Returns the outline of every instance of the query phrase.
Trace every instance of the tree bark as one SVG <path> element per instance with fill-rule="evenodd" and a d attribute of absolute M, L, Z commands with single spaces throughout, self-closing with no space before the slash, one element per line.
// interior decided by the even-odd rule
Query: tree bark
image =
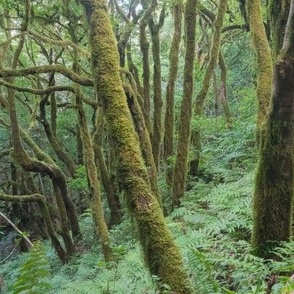
<path fill-rule="evenodd" d="M 142 155 L 144 159 L 148 172 L 151 187 L 152 191 L 158 200 L 158 202 L 162 208 L 162 198 L 159 189 L 157 179 L 157 169 L 155 164 L 153 152 L 149 134 L 140 105 L 139 104 L 140 96 L 136 88 L 136 84 L 131 74 L 126 72 L 126 79 L 130 85 L 126 85 L 124 82 L 125 94 L 126 92 L 127 101 L 132 117 L 135 128 L 139 138 Z"/>
<path fill-rule="evenodd" d="M 102 246 L 102 250 L 106 261 L 109 262 L 113 260 L 113 255 L 110 243 L 109 234 L 104 216 L 101 197 L 100 188 L 100 184 L 98 178 L 98 174 L 97 167 L 95 164 L 95 156 L 94 151 L 93 144 L 87 124 L 86 117 L 81 100 L 79 96 L 79 91 L 77 91 L 77 95 L 78 117 L 80 125 L 81 136 L 83 144 L 84 156 L 84 161 L 87 173 L 88 182 L 90 191 L 90 196 L 91 210 L 95 228 L 94 226 L 95 231 L 101 240 Z"/>
<path fill-rule="evenodd" d="M 177 77 L 179 61 L 179 50 L 181 42 L 182 32 L 182 28 L 183 4 L 174 4 L 172 10 L 173 8 L 174 26 L 174 30 L 169 55 L 169 72 L 167 84 L 166 89 L 166 101 L 164 123 L 163 153 L 164 160 L 167 164 L 166 173 L 166 181 L 169 186 L 173 185 L 172 184 L 172 169 L 168 163 L 168 158 L 172 156 L 174 151 L 174 123 L 175 119 L 174 108 L 174 99 L 175 85 Z"/>
<path fill-rule="evenodd" d="M 161 73 L 160 42 L 160 30 L 164 24 L 165 12 L 165 5 L 161 10 L 158 23 L 155 23 L 152 17 L 149 22 L 149 26 L 151 34 L 152 47 L 153 63 L 153 96 L 154 106 L 153 119 L 152 140 L 152 144 L 153 156 L 155 164 L 157 171 L 159 171 L 159 166 L 160 156 L 162 137 L 162 112 L 163 102 L 162 98 Z"/>
<path fill-rule="evenodd" d="M 294 171 L 293 173 L 294 156 L 293 152 L 294 148 L 294 61 L 294 0 L 292 0 L 290 10 L 284 35 L 283 45 L 275 64 L 274 71 L 273 90 L 271 100 L 271 107 L 265 131 L 264 142 L 260 150 L 260 155 L 256 177 L 253 206 L 253 222 L 252 245 L 256 254 L 266 258 L 273 257 L 269 250 L 276 246 L 281 241 L 289 241 L 291 236 L 294 184 Z"/>
<path fill-rule="evenodd" d="M 202 87 L 200 91 L 197 95 L 194 106 L 194 116 L 196 120 L 201 116 L 205 99 L 207 96 L 211 81 L 212 76 L 214 69 L 218 62 L 221 43 L 221 33 L 223 22 L 227 9 L 227 0 L 220 0 L 218 11 L 214 24 L 214 31 L 210 51 L 209 61 L 206 69 L 202 83 Z M 200 162 L 201 146 L 201 140 L 200 129 L 199 127 L 192 131 L 192 143 L 195 150 L 195 154 L 193 159 L 191 160 L 190 169 L 190 173 L 193 175 L 197 175 L 199 162 Z"/>
<path fill-rule="evenodd" d="M 152 16 L 153 11 L 155 10 L 157 1 L 153 0 L 148 8 L 146 1 L 143 1 L 143 5 L 145 10 L 144 14 L 139 24 L 140 32 L 140 48 L 142 53 L 143 69 L 143 98 L 144 102 L 143 107 L 143 112 L 145 120 L 146 125 L 150 135 L 151 133 L 151 120 L 150 116 L 151 112 L 150 89 L 150 68 L 149 64 L 150 60 L 149 53 L 149 46 L 150 48 L 149 42 L 146 31 L 147 26 L 149 21 Z"/>
<path fill-rule="evenodd" d="M 185 35 L 186 47 L 184 71 L 183 96 L 181 107 L 179 130 L 179 134 L 176 158 L 173 177 L 173 183 L 172 206 L 174 207 L 179 206 L 181 197 L 184 195 L 188 165 L 188 157 L 191 132 L 192 106 L 192 102 L 194 79 L 194 68 L 195 52 L 196 14 L 197 0 L 187 0 L 185 8 L 185 29 L 186 37 Z"/>
<path fill-rule="evenodd" d="M 116 185 L 113 184 L 110 177 L 105 161 L 102 148 L 102 141 L 104 122 L 104 116 L 103 111 L 100 106 L 96 113 L 96 118 L 95 131 L 93 134 L 93 147 L 95 155 L 95 163 L 99 172 L 101 181 L 103 185 L 105 191 L 108 204 L 110 211 L 110 215 L 109 226 L 117 225 L 121 222 L 122 214 L 121 206 Z"/>
<path fill-rule="evenodd" d="M 181 257 L 178 249 L 175 245 L 165 223 L 164 219 L 156 198 L 151 191 L 147 171 L 142 159 L 138 138 L 132 123 L 131 115 L 129 110 L 119 74 L 119 57 L 116 49 L 114 37 L 105 1 L 101 0 L 79 0 L 85 9 L 90 26 L 90 41 L 92 49 L 92 57 L 94 78 L 97 91 L 102 103 L 109 129 L 110 129 L 119 163 L 118 170 L 118 175 L 125 193 L 129 208 L 132 213 L 137 224 L 140 241 L 143 248 L 144 256 L 151 273 L 158 276 L 161 282 L 169 285 L 174 292 L 186 294 L 193 293 L 187 284 L 187 277 L 184 272 Z"/>
<path fill-rule="evenodd" d="M 233 127 L 233 119 L 227 97 L 227 69 L 224 58 L 222 53 L 220 51 L 219 56 L 219 65 L 221 72 L 221 82 L 219 96 L 219 100 L 222 106 L 226 120 L 228 129 L 232 129 Z"/>
<path fill-rule="evenodd" d="M 248 12 L 250 28 L 251 35 L 257 59 L 258 76 L 257 79 L 257 87 L 256 91 L 258 103 L 257 124 L 256 136 L 258 146 L 262 141 L 263 134 L 266 121 L 266 117 L 269 109 L 269 105 L 272 88 L 273 69 L 271 53 L 270 50 L 261 13 L 261 5 L 260 0 L 248 0 Z"/>

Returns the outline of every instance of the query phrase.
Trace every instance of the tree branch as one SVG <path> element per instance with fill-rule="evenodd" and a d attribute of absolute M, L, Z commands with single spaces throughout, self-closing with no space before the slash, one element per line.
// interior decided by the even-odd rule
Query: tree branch
<path fill-rule="evenodd" d="M 19 69 L 2 69 L 0 72 L 0 77 L 4 78 L 11 77 L 18 77 L 32 75 L 38 74 L 47 73 L 57 72 L 62 74 L 74 82 L 84 86 L 93 86 L 93 80 L 90 78 L 84 77 L 77 74 L 63 66 L 58 64 L 53 64 L 55 65 L 46 65 L 27 68 Z"/>
<path fill-rule="evenodd" d="M 68 49 L 68 47 L 73 47 L 71 48 L 77 51 L 84 56 L 88 58 L 90 58 L 90 52 L 82 48 L 81 48 L 71 41 L 69 40 L 58 40 L 49 38 L 36 33 L 30 30 L 28 31 L 28 35 L 39 41 L 40 41 L 54 45 L 58 45 L 66 49 Z"/>
<path fill-rule="evenodd" d="M 44 89 L 37 89 L 20 87 L 13 84 L 7 82 L 1 79 L 0 80 L 0 85 L 7 86 L 5 87 L 11 88 L 19 92 L 27 92 L 32 94 L 39 95 L 49 94 L 53 92 L 62 91 L 66 91 L 75 92 L 75 90 L 73 87 L 69 86 L 50 86 Z"/>
<path fill-rule="evenodd" d="M 8 222 L 19 235 L 20 233 L 20 236 L 24 238 L 27 243 L 32 247 L 34 247 L 34 245 L 32 243 L 25 235 L 22 231 L 18 229 L 16 225 L 5 215 L 0 211 L 0 216 L 6 220 L 6 222 Z"/>

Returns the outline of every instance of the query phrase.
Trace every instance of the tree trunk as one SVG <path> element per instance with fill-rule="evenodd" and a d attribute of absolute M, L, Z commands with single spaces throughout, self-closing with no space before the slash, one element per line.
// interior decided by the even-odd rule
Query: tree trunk
<path fill-rule="evenodd" d="M 233 119 L 228 101 L 227 96 L 227 69 L 224 58 L 222 53 L 220 51 L 219 56 L 219 65 L 221 72 L 221 83 L 219 95 L 219 100 L 222 106 L 226 120 L 228 129 L 232 129 L 233 127 Z"/>
<path fill-rule="evenodd" d="M 266 117 L 269 109 L 269 105 L 272 88 L 273 69 L 272 60 L 271 54 L 265 30 L 261 13 L 261 5 L 260 0 L 248 0 L 248 14 L 249 18 L 250 30 L 257 58 L 258 77 L 257 78 L 257 97 L 258 103 L 257 126 L 257 133 L 256 131 L 257 144 L 261 143 L 263 138 L 263 134 L 266 121 Z"/>
<path fill-rule="evenodd" d="M 115 41 L 105 1 L 101 0 L 80 0 L 81 4 L 85 7 L 86 13 L 90 26 L 90 40 L 92 51 L 92 57 L 94 78 L 97 91 L 102 103 L 107 122 L 113 139 L 117 157 L 118 157 L 118 175 L 125 193 L 129 208 L 132 213 L 137 224 L 140 239 L 146 261 L 151 273 L 159 277 L 161 283 L 168 284 L 174 292 L 186 294 L 192 293 L 191 289 L 187 286 L 187 277 L 184 272 L 181 257 L 178 249 L 175 245 L 165 223 L 163 216 L 155 196 L 151 192 L 147 171 L 142 159 L 138 138 L 134 129 L 130 112 L 126 100 L 119 73 L 119 56 L 116 50 Z"/>
<path fill-rule="evenodd" d="M 173 7 L 174 27 L 174 31 L 171 45 L 169 55 L 169 74 L 166 89 L 166 105 L 164 122 L 164 126 L 163 153 L 164 159 L 167 164 L 168 165 L 167 161 L 169 157 L 173 155 L 174 149 L 174 122 L 175 118 L 174 109 L 174 95 L 176 78 L 177 78 L 179 59 L 179 50 L 181 41 L 182 33 L 182 26 L 183 4 L 174 4 Z M 170 166 L 167 166 L 166 173 L 166 181 L 169 186 L 173 185 L 172 184 L 172 169 Z"/>
<path fill-rule="evenodd" d="M 149 64 L 150 60 L 149 55 L 149 43 L 146 31 L 146 28 L 154 10 L 155 10 L 156 6 L 156 0 L 152 0 L 151 4 L 147 9 L 145 1 L 143 1 L 143 5 L 146 10 L 139 24 L 140 32 L 140 48 L 142 53 L 143 71 L 143 101 L 144 99 L 143 111 L 145 122 L 150 134 L 151 134 L 151 121 L 150 114 L 151 110 L 150 101 L 150 68 Z"/>
<path fill-rule="evenodd" d="M 278 56 L 274 69 L 273 92 L 271 100 L 271 109 L 268 117 L 263 144 L 260 150 L 260 157 L 256 177 L 253 207 L 253 221 L 252 245 L 256 254 L 264 258 L 273 257 L 269 250 L 276 246 L 278 241 L 289 241 L 291 236 L 293 203 L 294 183 L 293 181 L 294 177 L 293 168 L 294 160 L 293 156 L 294 144 L 294 52 L 294 41 L 293 37 L 294 29 L 294 0 L 292 0 L 287 25 L 285 29 L 283 44 L 282 48 Z"/>
<path fill-rule="evenodd" d="M 194 66 L 195 52 L 196 14 L 197 0 L 187 0 L 185 8 L 185 24 L 186 34 L 185 38 L 186 42 L 185 65 L 184 70 L 183 97 L 181 107 L 179 130 L 179 134 L 176 158 L 173 177 L 173 190 L 172 201 L 173 207 L 179 206 L 180 200 L 184 193 L 188 166 L 188 158 L 191 130 L 192 106 L 192 102 L 194 79 Z"/>
<path fill-rule="evenodd" d="M 205 99 L 207 95 L 210 85 L 213 72 L 218 62 L 219 56 L 219 52 L 221 44 L 221 31 L 223 24 L 224 17 L 226 13 L 227 9 L 227 0 L 220 0 L 218 11 L 214 25 L 214 32 L 210 50 L 209 60 L 202 83 L 202 87 L 200 91 L 197 95 L 194 106 L 194 116 L 196 120 L 201 116 Z M 194 157 L 191 162 L 190 167 L 190 173 L 193 175 L 197 175 L 199 162 L 200 162 L 201 142 L 200 128 L 198 127 L 192 131 L 192 143 L 195 151 Z"/>
<path fill-rule="evenodd" d="M 109 234 L 104 216 L 101 197 L 100 192 L 100 184 L 98 178 L 98 173 L 97 168 L 95 164 L 95 156 L 93 146 L 93 144 L 87 124 L 86 116 L 83 107 L 79 93 L 79 89 L 77 89 L 77 95 L 78 117 L 80 125 L 81 136 L 83 144 L 84 156 L 84 161 L 87 173 L 88 182 L 90 191 L 90 197 L 91 209 L 94 225 L 95 233 L 100 237 L 102 245 L 102 250 L 106 261 L 109 262 L 113 260 L 113 256 L 112 251 L 110 244 Z"/>
<path fill-rule="evenodd" d="M 41 99 L 40 106 L 40 117 L 39 121 L 41 122 L 43 126 L 49 142 L 50 142 L 52 148 L 58 157 L 65 165 L 68 171 L 69 176 L 72 177 L 74 176 L 76 169 L 76 167 L 74 161 L 73 161 L 68 153 L 63 147 L 58 140 L 56 136 L 56 128 L 55 123 L 56 125 L 55 119 L 51 120 L 51 124 L 48 122 L 46 114 L 46 104 L 48 100 L 50 95 L 45 95 L 45 97 Z M 54 77 L 53 73 L 50 79 Z M 53 129 L 52 127 L 53 124 Z"/>
<path fill-rule="evenodd" d="M 285 27 L 287 22 L 290 4 L 291 0 L 269 0 L 269 10 L 270 24 L 272 39 L 273 58 L 275 59 L 279 53 L 279 52 L 283 45 L 284 36 L 285 32 Z"/>
<path fill-rule="evenodd" d="M 108 204 L 110 211 L 110 215 L 109 226 L 117 225 L 121 222 L 122 214 L 121 206 L 116 187 L 112 182 L 106 165 L 105 160 L 103 153 L 102 146 L 102 141 L 104 122 L 104 116 L 103 111 L 101 107 L 98 108 L 100 109 L 96 111 L 96 118 L 95 131 L 93 134 L 93 147 L 95 155 L 95 162 L 100 175 L 100 178 L 103 185 L 105 191 Z"/>
<path fill-rule="evenodd" d="M 151 145 L 149 133 L 146 125 L 142 111 L 139 104 L 140 96 L 136 88 L 136 84 L 131 74 L 126 72 L 126 79 L 130 85 L 124 85 L 127 101 L 132 117 L 135 128 L 139 138 L 142 155 L 144 159 L 148 172 L 151 187 L 152 191 L 158 200 L 158 201 L 162 208 L 162 198 L 159 189 L 157 179 L 157 171 L 152 150 L 152 145 Z"/>
<path fill-rule="evenodd" d="M 162 137 L 162 109 L 163 105 L 161 85 L 161 74 L 160 41 L 160 30 L 164 24 L 165 12 L 165 5 L 161 10 L 158 23 L 156 25 L 153 18 L 149 21 L 149 26 L 151 34 L 152 47 L 153 63 L 153 96 L 154 106 L 153 119 L 152 140 L 152 144 L 153 156 L 155 164 L 157 171 L 159 171 L 159 166 L 160 156 Z"/>

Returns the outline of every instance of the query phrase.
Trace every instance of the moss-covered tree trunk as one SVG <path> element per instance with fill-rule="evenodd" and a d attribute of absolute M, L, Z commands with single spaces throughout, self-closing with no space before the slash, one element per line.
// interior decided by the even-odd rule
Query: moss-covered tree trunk
<path fill-rule="evenodd" d="M 116 154 L 118 161 L 118 175 L 125 193 L 129 208 L 132 213 L 137 224 L 140 241 L 143 248 L 144 256 L 151 273 L 158 276 L 161 282 L 170 285 L 171 289 L 176 293 L 183 293 L 187 294 L 192 293 L 187 284 L 187 277 L 183 270 L 183 266 L 179 250 L 175 245 L 165 223 L 163 216 L 155 196 L 151 192 L 147 171 L 142 159 L 138 138 L 133 125 L 119 73 L 119 58 L 115 44 L 115 40 L 107 10 L 107 6 L 105 0 L 79 0 L 85 9 L 90 26 L 90 41 L 92 49 L 92 54 L 93 70 L 95 85 L 103 107 L 106 118 L 114 143 Z"/>
<path fill-rule="evenodd" d="M 262 135 L 266 120 L 266 116 L 268 112 L 270 99 L 272 88 L 273 69 L 272 60 L 271 54 L 264 25 L 261 13 L 261 4 L 260 0 L 248 0 L 248 15 L 250 27 L 250 30 L 257 59 L 258 76 L 257 79 L 257 90 L 256 88 L 258 104 L 257 123 L 257 143 L 259 144 L 262 140 Z"/>
<path fill-rule="evenodd" d="M 289 241 L 291 236 L 293 203 L 294 183 L 294 175 L 293 171 L 294 161 L 294 82 L 294 1 L 292 0 L 287 19 L 282 47 L 276 60 L 274 70 L 273 89 L 271 101 L 271 107 L 266 126 L 264 138 L 260 151 L 260 155 L 256 177 L 253 208 L 253 217 L 254 221 L 252 237 L 252 245 L 257 255 L 264 257 L 272 256 L 268 251 L 280 241 Z"/>
<path fill-rule="evenodd" d="M 184 195 L 188 165 L 188 157 L 191 132 L 192 105 L 192 101 L 194 80 L 194 70 L 195 48 L 196 17 L 196 12 L 197 0 L 187 0 L 185 7 L 185 31 L 186 35 L 185 37 L 186 45 L 183 90 L 183 97 L 181 107 L 179 130 L 179 134 L 176 158 L 173 177 L 173 189 L 172 202 L 174 207 L 180 205 L 180 198 Z"/>
<path fill-rule="evenodd" d="M 194 116 L 196 120 L 201 116 L 204 103 L 205 99 L 207 96 L 211 81 L 214 69 L 218 62 L 219 56 L 219 52 L 221 44 L 221 30 L 223 25 L 223 21 L 227 10 L 227 0 L 220 0 L 218 11 L 214 24 L 214 31 L 210 51 L 209 56 L 209 60 L 204 76 L 202 83 L 202 87 L 200 91 L 197 95 L 194 106 Z M 198 127 L 192 131 L 192 142 L 194 150 L 194 157 L 191 161 L 190 166 L 190 173 L 193 175 L 197 175 L 199 162 L 200 162 L 201 146 L 201 141 L 200 128 Z"/>
<path fill-rule="evenodd" d="M 130 73 L 126 72 L 126 77 L 124 85 L 127 101 L 132 117 L 135 128 L 138 135 L 143 158 L 148 171 L 149 178 L 152 191 L 158 200 L 158 202 L 162 208 L 162 198 L 159 189 L 157 179 L 157 170 L 154 159 L 152 147 L 148 130 L 145 122 L 143 113 L 138 101 L 142 100 L 136 87 L 136 83 L 134 79 Z"/>
<path fill-rule="evenodd" d="M 220 51 L 219 56 L 219 65 L 221 72 L 221 82 L 219 96 L 218 100 L 219 100 L 223 109 L 227 124 L 228 129 L 232 129 L 233 127 L 233 119 L 227 97 L 227 69 L 224 58 L 222 53 Z"/>
<path fill-rule="evenodd" d="M 110 211 L 109 227 L 116 225 L 121 222 L 122 214 L 121 206 L 116 185 L 113 185 L 106 164 L 103 152 L 102 146 L 102 142 L 104 123 L 104 116 L 103 111 L 100 106 L 96 112 L 96 119 L 95 130 L 93 134 L 93 148 L 95 155 L 95 163 L 99 172 L 101 181 L 103 185 L 105 191 L 108 204 Z"/>
<path fill-rule="evenodd" d="M 79 89 L 77 89 L 77 97 L 78 115 L 80 126 L 81 136 L 83 144 L 84 156 L 84 163 L 86 168 L 89 188 L 90 190 L 91 210 L 94 224 L 94 228 L 96 233 L 100 238 L 102 245 L 102 249 L 104 257 L 106 261 L 113 261 L 113 256 L 112 251 L 110 243 L 109 234 L 104 216 L 101 197 L 100 192 L 100 184 L 98 178 L 98 174 L 97 167 L 95 164 L 95 156 L 94 151 L 93 144 L 88 127 L 85 112 L 81 100 Z"/>
<path fill-rule="evenodd" d="M 161 72 L 161 68 L 160 47 L 160 30 L 164 24 L 165 12 L 165 5 L 161 10 L 158 23 L 155 23 L 154 18 L 151 18 L 149 22 L 149 26 L 151 34 L 152 47 L 153 63 L 153 95 L 154 107 L 153 118 L 152 141 L 152 147 L 154 160 L 157 170 L 159 170 L 159 164 L 161 147 L 162 137 L 162 114 L 163 102 L 162 97 Z"/>
<path fill-rule="evenodd" d="M 290 4 L 292 0 L 269 0 L 269 12 L 270 26 L 272 41 L 272 48 L 274 60 L 276 58 L 279 52 L 282 47 L 284 38 L 286 24 L 287 22 Z"/>
<path fill-rule="evenodd" d="M 175 105 L 174 100 L 175 84 L 177 76 L 178 71 L 179 59 L 179 50 L 181 42 L 182 32 L 182 28 L 183 4 L 174 4 L 172 10 L 173 8 L 173 22 L 174 30 L 170 49 L 169 56 L 169 74 L 166 89 L 166 101 L 164 123 L 163 153 L 164 160 L 168 163 L 167 161 L 169 157 L 173 155 L 174 149 L 174 124 L 175 118 L 174 109 Z M 172 169 L 167 163 L 166 178 L 167 184 L 171 186 L 172 184 Z"/>
<path fill-rule="evenodd" d="M 148 1 L 142 1 L 145 12 L 139 24 L 140 32 L 140 39 L 139 37 L 140 44 L 141 54 L 142 52 L 143 72 L 142 74 L 143 78 L 143 112 L 146 124 L 146 125 L 151 135 L 151 116 L 150 118 L 151 113 L 150 84 L 150 54 L 149 50 L 150 44 L 147 35 L 146 29 L 149 21 L 152 16 L 153 11 L 155 10 L 157 1 L 153 0 L 148 8 Z"/>

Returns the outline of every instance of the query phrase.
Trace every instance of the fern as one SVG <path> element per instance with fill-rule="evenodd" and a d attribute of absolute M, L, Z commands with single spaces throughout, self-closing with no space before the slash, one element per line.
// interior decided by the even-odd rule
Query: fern
<path fill-rule="evenodd" d="M 24 261 L 19 270 L 19 275 L 16 280 L 12 287 L 11 294 L 25 293 L 30 294 L 48 293 L 51 288 L 51 284 L 48 281 L 49 276 L 50 278 L 49 265 L 45 253 L 44 249 L 40 243 L 36 243 L 29 253 L 28 258 Z"/>

